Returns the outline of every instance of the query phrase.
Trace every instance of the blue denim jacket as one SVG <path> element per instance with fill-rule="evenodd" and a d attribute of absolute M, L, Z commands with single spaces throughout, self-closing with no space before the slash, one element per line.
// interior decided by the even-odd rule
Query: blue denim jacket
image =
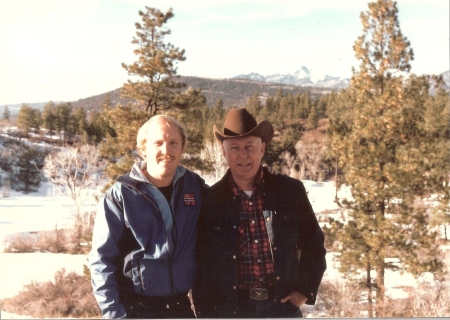
<path fill-rule="evenodd" d="M 180 166 L 177 170 L 173 182 L 173 192 L 170 205 L 159 190 L 150 183 L 142 173 L 141 168 L 146 163 L 136 163 L 130 174 L 119 177 L 117 181 L 103 196 L 98 207 L 92 241 L 92 249 L 89 256 L 91 276 L 94 293 L 104 317 L 113 318 L 126 317 L 126 312 L 120 300 L 120 294 L 135 293 L 147 296 L 168 296 L 192 289 L 195 268 L 194 253 L 196 234 L 196 226 L 201 204 L 204 181 L 196 174 Z"/>

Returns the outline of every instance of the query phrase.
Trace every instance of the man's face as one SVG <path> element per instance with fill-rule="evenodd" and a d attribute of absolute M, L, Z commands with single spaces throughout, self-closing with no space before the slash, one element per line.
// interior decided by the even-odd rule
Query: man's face
<path fill-rule="evenodd" d="M 232 138 L 223 140 L 222 151 L 224 156 L 227 161 L 235 180 L 241 180 L 253 183 L 255 177 L 259 169 L 262 157 L 263 157 L 265 149 L 265 143 L 262 143 L 261 138 L 253 136 L 242 138 Z"/>
<path fill-rule="evenodd" d="M 146 145 L 146 150 L 147 172 L 155 179 L 165 179 L 169 178 L 172 179 L 181 160 L 181 156 L 183 152 L 183 144 L 182 137 L 178 129 L 175 125 L 163 121 L 152 124 L 148 131 L 148 135 Z"/>

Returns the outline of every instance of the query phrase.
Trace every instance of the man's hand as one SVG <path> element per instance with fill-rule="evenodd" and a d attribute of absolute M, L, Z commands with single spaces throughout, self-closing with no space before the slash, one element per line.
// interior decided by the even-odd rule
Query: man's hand
<path fill-rule="evenodd" d="M 281 299 L 281 303 L 286 303 L 284 302 L 289 301 L 296 306 L 299 307 L 304 304 L 307 300 L 307 298 L 302 294 L 296 291 L 293 291 L 287 296 Z"/>

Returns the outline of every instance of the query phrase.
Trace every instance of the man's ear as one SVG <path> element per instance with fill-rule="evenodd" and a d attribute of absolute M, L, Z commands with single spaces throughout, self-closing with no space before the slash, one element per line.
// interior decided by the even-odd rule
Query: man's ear
<path fill-rule="evenodd" d="M 222 142 L 221 147 L 222 153 L 225 158 L 225 150 L 224 145 Z"/>
<path fill-rule="evenodd" d="M 263 142 L 261 144 L 261 151 L 264 156 L 266 144 Z"/>

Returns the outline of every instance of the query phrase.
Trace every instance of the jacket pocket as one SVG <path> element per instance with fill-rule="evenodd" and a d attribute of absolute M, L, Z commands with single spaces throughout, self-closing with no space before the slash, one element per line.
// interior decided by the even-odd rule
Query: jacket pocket
<path fill-rule="evenodd" d="M 171 280 L 168 262 L 167 260 L 157 259 L 148 259 L 142 258 L 140 259 L 132 260 L 131 263 L 132 267 L 131 271 L 132 275 L 132 279 L 136 293 L 142 294 L 148 296 L 167 296 L 171 294 Z"/>

